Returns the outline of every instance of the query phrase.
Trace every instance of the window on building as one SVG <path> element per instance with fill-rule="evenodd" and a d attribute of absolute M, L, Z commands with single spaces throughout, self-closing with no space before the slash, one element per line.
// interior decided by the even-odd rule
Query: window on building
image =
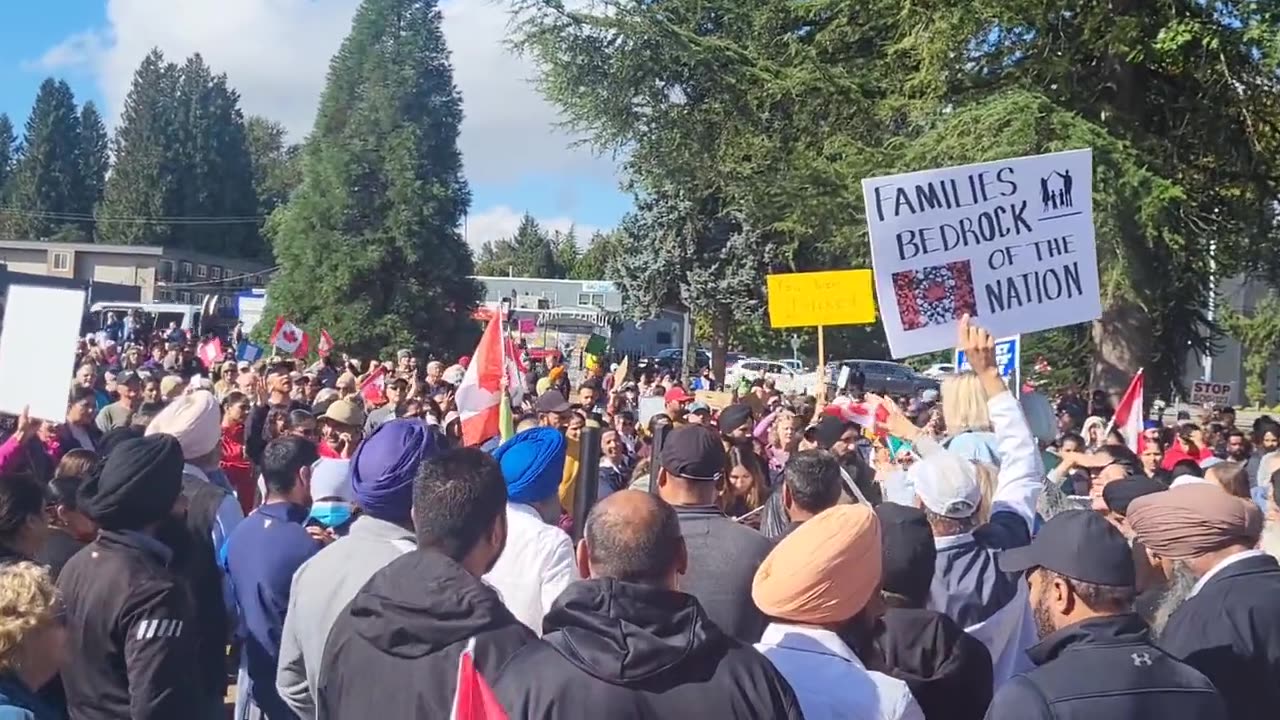
<path fill-rule="evenodd" d="M 159 263 L 159 280 L 165 282 L 171 282 L 175 280 L 174 275 L 174 265 L 173 261 L 167 260 L 161 260 Z"/>
<path fill-rule="evenodd" d="M 197 264 L 195 270 L 195 274 L 198 279 L 205 279 L 208 275 L 208 266 L 201 264 Z"/>
<path fill-rule="evenodd" d="M 71 256 L 69 252 L 51 252 L 51 263 L 53 271 L 66 271 L 70 270 Z"/>
<path fill-rule="evenodd" d="M 222 276 L 222 267 L 214 265 L 210 267 L 210 278 L 213 280 L 221 280 Z"/>
<path fill-rule="evenodd" d="M 189 304 L 191 301 L 191 293 L 188 291 L 180 291 L 178 295 L 180 302 Z"/>
<path fill-rule="evenodd" d="M 669 346 L 673 345 L 673 337 L 671 332 L 656 332 L 655 340 L 658 345 Z"/>
<path fill-rule="evenodd" d="M 180 265 L 180 273 L 179 280 L 186 280 L 190 278 L 192 273 L 192 263 L 187 261 L 182 261 Z"/>
<path fill-rule="evenodd" d="M 156 292 L 156 299 L 160 302 L 167 302 L 171 301 L 173 296 L 172 291 L 163 289 L 161 289 Z"/>
<path fill-rule="evenodd" d="M 590 306 L 603 307 L 604 303 L 604 294 L 596 293 L 580 293 L 578 296 L 578 304 L 582 306 Z"/>

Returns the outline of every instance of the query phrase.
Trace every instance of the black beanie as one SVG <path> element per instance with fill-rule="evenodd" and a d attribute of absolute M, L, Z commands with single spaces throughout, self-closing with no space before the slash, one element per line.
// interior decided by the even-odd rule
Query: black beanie
<path fill-rule="evenodd" d="M 173 436 L 159 434 L 141 438 L 125 440 L 117 445 L 106 459 L 95 468 L 93 475 L 82 487 L 79 496 L 83 510 L 103 528 L 109 530 L 137 530 L 166 519 L 181 491 L 184 462 L 181 446 Z"/>

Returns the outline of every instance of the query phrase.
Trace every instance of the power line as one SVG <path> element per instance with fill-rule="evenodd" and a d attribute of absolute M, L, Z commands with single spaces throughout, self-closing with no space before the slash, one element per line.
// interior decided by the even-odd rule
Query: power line
<path fill-rule="evenodd" d="M 107 216 L 83 213 L 75 213 L 29 210 L 8 206 L 0 206 L 0 215 L 67 221 L 72 222 L 77 221 L 103 223 L 136 224 L 206 225 L 257 224 L 266 220 L 269 216 L 261 215 L 225 216 Z"/>

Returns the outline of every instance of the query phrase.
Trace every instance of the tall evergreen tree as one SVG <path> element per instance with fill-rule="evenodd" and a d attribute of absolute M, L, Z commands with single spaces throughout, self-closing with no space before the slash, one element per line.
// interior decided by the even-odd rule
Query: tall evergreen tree
<path fill-rule="evenodd" d="M 250 116 L 246 122 L 246 130 L 253 171 L 255 192 L 258 200 L 258 214 L 268 216 L 278 207 L 284 204 L 301 181 L 300 168 L 300 146 L 287 144 L 287 132 L 280 123 L 258 116 Z"/>
<path fill-rule="evenodd" d="M 181 166 L 177 181 L 180 215 L 193 218 L 226 218 L 227 222 L 192 224 L 182 227 L 180 244 L 204 252 L 236 256 L 261 254 L 262 247 L 256 222 L 251 220 L 258 210 L 253 181 L 253 169 L 243 115 L 238 103 L 238 94 L 227 85 L 225 74 L 214 75 L 199 53 L 187 59 L 179 71 L 178 92 L 176 100 L 178 149 Z"/>
<path fill-rule="evenodd" d="M 119 219 L 140 218 L 170 218 L 180 215 L 182 210 L 178 179 L 181 162 L 178 152 L 179 145 L 175 99 L 178 91 L 178 67 L 166 61 L 159 49 L 153 49 L 144 59 L 134 75 L 117 130 L 112 140 L 115 163 L 108 179 L 100 208 L 97 235 L 100 242 L 174 246 L 178 244 L 180 227 L 164 222 L 127 222 Z"/>
<path fill-rule="evenodd" d="M 339 344 L 364 354 L 408 345 L 445 354 L 467 351 L 479 331 L 470 314 L 479 297 L 479 287 L 470 278 L 474 261 L 458 230 L 470 200 L 457 143 L 462 110 L 441 26 L 441 15 L 435 0 L 365 0 L 355 15 L 352 30 L 333 60 L 313 131 L 304 150 L 303 181 L 288 205 L 274 213 L 269 226 L 276 258 L 282 267 L 270 286 L 267 315 L 284 315 L 307 326 L 327 328 Z"/>
<path fill-rule="evenodd" d="M 85 213 L 91 213 L 103 197 L 110 160 L 109 155 L 109 139 L 104 123 L 93 102 L 89 101 L 82 106 L 80 117 L 80 130 L 81 134 L 80 153 L 81 176 L 83 180 L 82 193 L 78 203 Z"/>
<path fill-rule="evenodd" d="M 0 205 L 4 205 L 6 201 L 6 188 L 13 169 L 16 138 L 12 123 L 7 114 L 0 113 Z"/>
<path fill-rule="evenodd" d="M 13 173 L 10 202 L 20 213 L 10 217 L 9 230 L 16 238 L 36 240 L 55 237 L 66 225 L 82 225 L 85 221 L 77 221 L 71 213 L 83 213 L 87 211 L 81 202 L 84 183 L 80 162 L 80 120 L 73 93 L 67 83 L 49 78 L 42 83 L 26 125 L 19 158 Z"/>

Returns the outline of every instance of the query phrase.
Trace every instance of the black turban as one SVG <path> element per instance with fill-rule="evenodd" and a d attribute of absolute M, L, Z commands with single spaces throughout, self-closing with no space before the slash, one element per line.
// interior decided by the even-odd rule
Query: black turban
<path fill-rule="evenodd" d="M 114 429 L 104 434 L 95 445 L 100 459 L 105 460 L 117 446 L 128 440 L 143 437 L 143 428 L 128 426 Z"/>
<path fill-rule="evenodd" d="M 1166 490 L 1167 486 L 1144 475 L 1132 475 L 1126 478 L 1108 483 L 1103 489 L 1103 499 L 1109 510 L 1122 515 L 1127 515 L 1130 504 L 1139 497 Z"/>
<path fill-rule="evenodd" d="M 80 494 L 83 510 L 102 527 L 109 530 L 137 530 L 166 519 L 181 491 L 184 459 L 180 443 L 171 436 L 163 434 L 121 441 L 95 470 L 93 477 L 83 485 Z"/>
<path fill-rule="evenodd" d="M 718 420 L 718 426 L 722 434 L 727 435 L 751 422 L 752 418 L 752 411 L 750 407 L 740 403 L 731 405 L 723 409 L 720 414 Z"/>

